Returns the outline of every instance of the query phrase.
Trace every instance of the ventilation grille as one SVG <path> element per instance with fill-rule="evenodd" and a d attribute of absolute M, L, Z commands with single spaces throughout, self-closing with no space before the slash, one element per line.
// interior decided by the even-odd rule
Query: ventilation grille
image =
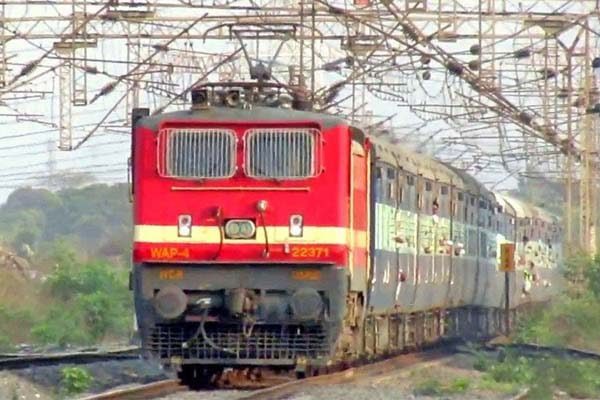
<path fill-rule="evenodd" d="M 246 362 L 269 360 L 292 361 L 301 356 L 312 358 L 328 355 L 331 346 L 324 328 L 320 326 L 309 327 L 272 325 L 265 325 L 255 326 L 250 335 L 245 335 L 241 325 L 206 324 L 206 333 L 213 346 L 203 340 L 202 335 L 198 335 L 198 339 L 192 340 L 185 349 L 182 345 L 197 333 L 198 328 L 197 324 L 186 324 L 158 325 L 153 329 L 144 347 L 159 358 L 166 359 L 177 356 L 183 359 L 208 360 L 240 360 Z"/>
<path fill-rule="evenodd" d="M 162 129 L 159 135 L 158 158 L 158 171 L 161 176 L 179 178 L 225 178 L 233 176 L 235 169 L 235 147 L 236 139 L 234 131 L 222 129 Z"/>
<path fill-rule="evenodd" d="M 300 179 L 315 176 L 317 172 L 319 133 L 317 129 L 303 128 L 273 128 L 269 129 L 251 129 L 246 132 L 246 174 L 254 178 L 293 179 Z"/>

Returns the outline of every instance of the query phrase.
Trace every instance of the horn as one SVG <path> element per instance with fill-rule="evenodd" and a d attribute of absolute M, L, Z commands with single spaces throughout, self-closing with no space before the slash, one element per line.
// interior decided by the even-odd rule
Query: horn
<path fill-rule="evenodd" d="M 226 95 L 224 98 L 224 102 L 227 106 L 232 107 L 236 107 L 239 105 L 240 101 L 240 92 L 237 90 L 230 90 Z"/>

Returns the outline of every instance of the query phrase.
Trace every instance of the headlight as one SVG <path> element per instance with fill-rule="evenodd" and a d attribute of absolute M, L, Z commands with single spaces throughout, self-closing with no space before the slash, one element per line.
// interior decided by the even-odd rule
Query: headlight
<path fill-rule="evenodd" d="M 191 215 L 179 215 L 178 220 L 178 236 L 183 237 L 189 237 L 191 236 L 192 224 L 192 219 Z"/>
<path fill-rule="evenodd" d="M 232 239 L 248 239 L 254 237 L 256 230 L 254 222 L 250 220 L 233 219 L 226 222 L 225 227 L 225 237 Z"/>
<path fill-rule="evenodd" d="M 289 236 L 294 237 L 302 237 L 303 233 L 303 217 L 300 215 L 292 215 L 290 218 Z"/>

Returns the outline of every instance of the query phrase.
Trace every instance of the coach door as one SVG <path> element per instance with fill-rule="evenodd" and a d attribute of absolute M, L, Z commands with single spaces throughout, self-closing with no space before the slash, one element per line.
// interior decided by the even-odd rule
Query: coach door
<path fill-rule="evenodd" d="M 369 171 L 368 156 L 364 147 L 353 139 L 351 148 L 350 201 L 350 222 L 351 230 L 350 234 L 351 250 L 350 266 L 351 274 L 351 290 L 358 291 L 366 291 L 367 283 L 368 250 L 369 246 L 368 239 L 368 220 L 369 216 L 368 203 L 368 186 L 369 182 L 368 175 Z"/>

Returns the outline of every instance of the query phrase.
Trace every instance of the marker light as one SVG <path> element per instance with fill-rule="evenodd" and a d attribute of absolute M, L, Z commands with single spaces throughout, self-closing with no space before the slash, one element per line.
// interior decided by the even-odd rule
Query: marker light
<path fill-rule="evenodd" d="M 266 200 L 261 200 L 259 201 L 258 201 L 256 206 L 258 211 L 260 212 L 264 212 L 267 210 L 268 204 Z"/>
<path fill-rule="evenodd" d="M 179 215 L 178 220 L 178 236 L 183 237 L 189 237 L 191 236 L 192 224 L 192 219 L 191 215 Z"/>
<path fill-rule="evenodd" d="M 289 235 L 292 237 L 302 237 L 303 235 L 303 217 L 300 215 L 292 215 L 290 218 L 290 222 Z"/>

